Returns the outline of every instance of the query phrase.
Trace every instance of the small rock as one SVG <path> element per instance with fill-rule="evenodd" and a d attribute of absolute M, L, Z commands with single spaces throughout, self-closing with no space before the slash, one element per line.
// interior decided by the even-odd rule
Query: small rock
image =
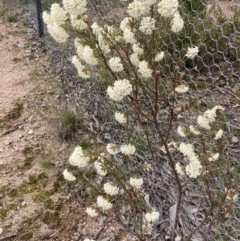
<path fill-rule="evenodd" d="M 29 135 L 33 134 L 33 130 L 29 130 L 28 133 L 29 134 L 31 134 Z"/>
<path fill-rule="evenodd" d="M 22 207 L 27 205 L 27 204 L 24 200 L 21 204 Z"/>
<path fill-rule="evenodd" d="M 0 234 L 1 236 L 3 232 L 3 228 L 0 228 Z"/>
<path fill-rule="evenodd" d="M 231 140 L 233 144 L 234 143 L 235 144 L 239 142 L 239 140 L 237 136 L 233 136 Z"/>

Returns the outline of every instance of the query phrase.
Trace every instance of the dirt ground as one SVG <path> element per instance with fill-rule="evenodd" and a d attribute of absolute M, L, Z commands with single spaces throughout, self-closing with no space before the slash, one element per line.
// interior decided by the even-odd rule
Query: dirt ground
<path fill-rule="evenodd" d="M 40 48 L 38 53 L 38 41 L 31 36 L 24 13 L 20 10 L 3 9 L 4 14 L 0 18 L 0 111 L 0 240 L 11 240 L 18 241 L 29 240 L 34 241 L 45 240 L 74 241 L 86 238 L 113 240 L 136 240 L 125 235 L 120 226 L 103 216 L 93 220 L 87 216 L 85 210 L 88 205 L 88 199 L 82 199 L 78 192 L 81 188 L 69 185 L 63 179 L 62 172 L 66 165 L 69 156 L 75 145 L 70 141 L 63 141 L 57 132 L 58 122 L 57 109 L 53 106 L 60 106 L 59 97 L 61 90 L 54 80 L 54 73 L 49 56 Z M 17 16 L 17 20 L 12 22 L 8 16 Z M 0 4 L 0 9 L 4 6 Z"/>

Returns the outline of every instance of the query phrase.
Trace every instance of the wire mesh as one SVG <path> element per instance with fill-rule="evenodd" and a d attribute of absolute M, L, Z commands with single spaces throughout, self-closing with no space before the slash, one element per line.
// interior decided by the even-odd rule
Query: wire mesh
<path fill-rule="evenodd" d="M 239 72 L 240 62 L 240 1 L 208 1 L 200 0 L 194 1 L 182 0 L 180 6 L 180 12 L 184 20 L 184 30 L 179 34 L 170 34 L 164 26 L 162 31 L 167 33 L 159 36 L 158 49 L 166 53 L 163 63 L 159 65 L 162 80 L 167 81 L 171 78 L 182 76 L 193 90 L 188 97 L 181 97 L 177 98 L 179 115 L 181 111 L 188 108 L 188 103 L 196 104 L 194 109 L 189 109 L 185 122 L 186 126 L 191 124 L 199 113 L 216 105 L 221 105 L 225 107 L 226 121 L 223 127 L 230 137 L 240 137 L 240 76 Z M 78 77 L 75 69 L 70 62 L 71 57 L 76 53 L 71 41 L 60 45 L 56 44 L 46 32 L 45 40 L 49 51 L 54 60 L 59 78 L 65 85 L 67 98 L 76 105 L 83 106 L 88 117 L 90 128 L 103 143 L 123 143 L 126 138 L 126 130 L 115 122 L 113 116 L 116 111 L 129 111 L 127 106 L 121 106 L 107 101 L 106 92 L 109 82 L 97 76 L 93 79 L 86 81 Z M 145 194 L 144 198 L 149 199 L 149 203 L 159 211 L 162 224 L 158 227 L 160 235 L 157 240 L 164 240 L 169 233 L 169 210 L 177 201 L 177 186 L 172 180 L 169 165 L 165 157 L 160 151 L 158 134 L 153 126 L 146 122 L 143 129 L 141 126 L 132 126 L 138 153 L 132 161 L 132 171 L 141 170 L 146 182 L 144 190 Z M 204 206 L 207 193 L 203 190 L 202 186 L 192 182 L 188 182 L 184 188 L 182 207 L 178 225 L 186 234 L 191 233 L 201 222 L 209 210 L 210 216 L 214 216 L 216 210 L 211 210 L 208 206 Z M 126 14 L 127 3 L 119 0 L 112 1 L 102 0 L 88 0 L 89 16 L 96 22 L 117 26 Z M 240 236 L 239 226 L 240 204 L 239 200 L 232 205 L 231 214 L 225 218 L 226 221 L 216 225 L 205 240 L 239 240 Z M 238 176 L 240 155 L 239 150 L 239 144 L 229 139 L 225 148 L 231 160 L 233 176 Z M 198 46 L 200 50 L 199 55 L 193 60 L 184 58 L 188 46 Z M 206 234 L 209 224 L 206 219 L 192 240 L 200 240 Z M 167 129 L 168 122 L 166 114 L 168 110 L 163 108 L 159 116 L 159 124 L 162 130 Z M 223 190 L 226 184 L 223 180 L 212 179 L 213 194 Z M 29 8 L 34 24 L 37 23 L 35 0 L 29 0 Z M 61 1 L 42 0 L 43 11 L 49 11 L 52 3 Z M 147 144 L 147 140 L 144 136 L 144 129 L 151 135 L 152 153 L 150 153 Z M 147 171 L 142 167 L 147 163 L 152 165 Z M 176 140 L 176 134 L 171 134 L 168 140 Z M 176 117 L 173 128 L 177 129 L 177 117 Z M 181 158 L 176 154 L 173 158 L 177 161 Z M 230 175 L 223 170 L 223 175 Z M 208 144 L 214 148 L 213 143 Z"/>

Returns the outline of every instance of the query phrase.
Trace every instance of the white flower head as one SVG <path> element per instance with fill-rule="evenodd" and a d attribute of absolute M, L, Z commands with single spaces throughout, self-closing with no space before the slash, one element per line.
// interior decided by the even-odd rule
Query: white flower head
<path fill-rule="evenodd" d="M 137 67 L 138 67 L 140 61 L 137 53 L 134 53 L 130 55 L 130 59 L 133 65 Z"/>
<path fill-rule="evenodd" d="M 175 168 L 176 172 L 181 175 L 184 175 L 185 174 L 183 168 L 183 167 L 180 163 L 179 161 L 177 164 L 176 162 Z"/>
<path fill-rule="evenodd" d="M 197 46 L 195 47 L 189 47 L 187 51 L 187 54 L 185 56 L 191 59 L 192 59 L 197 56 L 198 52 L 199 52 L 199 48 Z"/>
<path fill-rule="evenodd" d="M 123 71 L 124 67 L 123 69 L 123 65 L 121 61 L 120 57 L 115 57 L 111 58 L 108 62 L 110 67 L 113 72 L 119 72 Z"/>
<path fill-rule="evenodd" d="M 72 15 L 70 16 L 71 20 L 71 23 L 73 27 L 81 31 L 87 29 L 88 27 L 87 23 L 82 19 L 80 18 L 79 20 L 78 15 Z"/>
<path fill-rule="evenodd" d="M 116 120 L 121 124 L 123 124 L 127 122 L 127 118 L 126 117 L 123 113 L 117 112 L 116 111 L 115 115 L 114 115 Z"/>
<path fill-rule="evenodd" d="M 96 240 L 86 238 L 86 239 L 83 240 L 85 241 L 94 241 Z"/>
<path fill-rule="evenodd" d="M 182 127 L 180 126 L 178 126 L 177 131 L 178 135 L 182 137 L 186 137 L 186 134 L 184 132 Z"/>
<path fill-rule="evenodd" d="M 114 155 L 118 153 L 119 151 L 119 150 L 115 144 L 110 143 L 108 144 L 107 144 L 106 148 L 109 154 Z"/>
<path fill-rule="evenodd" d="M 185 169 L 186 175 L 187 175 L 191 178 L 197 178 L 201 173 L 202 166 L 199 160 L 198 162 L 197 160 L 195 161 L 189 161 L 191 162 L 187 165 L 186 165 Z"/>
<path fill-rule="evenodd" d="M 184 22 L 179 13 L 180 12 L 176 12 L 173 17 L 171 24 L 172 24 L 171 26 L 171 30 L 176 33 L 182 30 L 184 25 Z"/>
<path fill-rule="evenodd" d="M 208 161 L 212 162 L 218 160 L 219 158 L 219 153 L 214 153 L 216 154 L 211 154 L 211 155 L 208 159 Z"/>
<path fill-rule="evenodd" d="M 87 207 L 86 210 L 86 212 L 89 216 L 94 217 L 98 216 L 98 212 L 96 211 L 97 210 L 90 207 Z"/>
<path fill-rule="evenodd" d="M 145 214 L 145 218 L 148 223 L 152 223 L 158 220 L 159 218 L 159 212 L 153 211 L 151 212 L 149 212 Z"/>
<path fill-rule="evenodd" d="M 143 49 L 138 45 L 140 44 L 133 44 L 132 46 L 133 52 L 139 55 L 142 55 L 144 53 Z"/>
<path fill-rule="evenodd" d="M 158 5 L 158 11 L 161 16 L 166 17 L 170 17 L 174 15 L 178 8 L 178 0 L 161 0 Z"/>
<path fill-rule="evenodd" d="M 175 91 L 178 93 L 186 93 L 189 89 L 189 87 L 183 84 L 181 84 L 175 88 Z"/>
<path fill-rule="evenodd" d="M 94 34 L 97 36 L 101 35 L 103 31 L 103 28 L 99 26 L 97 22 L 94 22 L 91 26 L 91 28 Z"/>
<path fill-rule="evenodd" d="M 83 153 L 82 147 L 78 146 L 77 146 L 74 151 L 71 155 L 69 159 L 70 164 L 74 166 L 76 166 L 80 168 L 82 168 L 86 166 L 87 166 L 90 161 L 90 158 Z"/>
<path fill-rule="evenodd" d="M 43 20 L 45 24 L 50 25 L 54 23 L 50 15 L 51 14 L 48 14 L 45 10 L 42 15 Z"/>
<path fill-rule="evenodd" d="M 146 4 L 145 3 L 144 1 L 134 0 L 133 2 L 129 4 L 128 9 L 127 11 L 130 16 L 134 18 L 139 18 L 141 16 L 148 14 L 150 11 L 150 6 Z"/>
<path fill-rule="evenodd" d="M 130 181 L 130 185 L 135 188 L 140 189 L 141 188 L 143 183 L 143 179 L 141 178 L 132 178 L 131 176 Z"/>
<path fill-rule="evenodd" d="M 221 139 L 223 134 L 223 130 L 221 129 L 219 129 L 217 133 L 215 135 L 214 140 L 216 140 Z"/>
<path fill-rule="evenodd" d="M 63 0 L 63 5 L 66 11 L 73 15 L 81 15 L 86 12 L 87 1 L 85 0 Z"/>
<path fill-rule="evenodd" d="M 141 77 L 148 78 L 152 77 L 152 70 L 148 67 L 148 63 L 147 62 L 143 60 L 144 61 L 140 61 L 138 67 L 139 67 L 138 72 L 143 76 Z"/>
<path fill-rule="evenodd" d="M 203 129 L 210 130 L 211 128 L 210 124 L 208 120 L 209 119 L 207 119 L 203 116 L 199 115 L 201 116 L 198 116 L 197 122 L 199 126 L 203 128 Z"/>
<path fill-rule="evenodd" d="M 161 61 L 164 57 L 164 55 L 165 55 L 163 51 L 159 52 L 155 55 L 155 57 L 154 61 L 157 62 Z"/>
<path fill-rule="evenodd" d="M 94 66 L 98 64 L 98 62 L 97 58 L 94 57 L 94 53 L 93 49 L 89 46 L 85 46 L 83 49 L 82 55 L 82 59 L 88 64 L 92 66 Z"/>
<path fill-rule="evenodd" d="M 123 31 L 126 31 L 124 30 L 129 29 L 130 30 L 131 29 L 130 25 L 132 21 L 132 18 L 130 17 L 126 17 L 121 21 L 120 25 L 120 29 Z"/>
<path fill-rule="evenodd" d="M 128 144 L 126 145 L 122 145 L 120 148 L 121 152 L 126 155 L 133 155 L 135 153 L 136 149 L 134 145 Z"/>
<path fill-rule="evenodd" d="M 130 29 L 126 28 L 123 33 L 123 37 L 126 43 L 128 43 L 132 44 L 136 43 L 136 40 L 134 34 Z"/>
<path fill-rule="evenodd" d="M 183 143 L 180 143 L 179 147 L 179 151 L 191 161 L 198 161 L 198 157 L 195 152 L 194 150 L 194 146 L 192 144 L 188 144 L 181 142 Z"/>
<path fill-rule="evenodd" d="M 204 115 L 204 119 L 205 117 L 209 122 L 210 123 L 214 122 L 216 118 L 216 111 L 214 109 L 210 109 L 210 110 L 205 111 L 203 117 Z"/>
<path fill-rule="evenodd" d="M 65 43 L 69 37 L 68 33 L 61 27 L 58 24 L 54 23 L 53 24 L 47 25 L 47 28 L 50 35 L 59 43 Z"/>
<path fill-rule="evenodd" d="M 122 101 L 125 96 L 129 95 L 132 91 L 132 86 L 130 82 L 128 80 L 124 79 L 123 80 L 119 80 L 115 81 L 113 86 L 109 86 L 107 90 L 107 92 L 110 98 L 115 101 Z"/>
<path fill-rule="evenodd" d="M 71 173 L 67 171 L 69 170 L 65 169 L 63 172 L 64 178 L 69 181 L 75 181 L 76 179 L 76 177 Z"/>
<path fill-rule="evenodd" d="M 102 208 L 103 212 L 104 211 L 111 209 L 113 205 L 107 200 L 101 196 L 98 196 L 97 199 L 97 206 L 101 208 Z"/>
<path fill-rule="evenodd" d="M 199 135 L 202 133 L 196 129 L 197 128 L 191 125 L 189 127 L 191 133 L 193 133 L 195 135 Z"/>
<path fill-rule="evenodd" d="M 154 29 L 155 31 L 155 19 L 150 17 L 146 17 L 142 18 L 142 20 L 140 24 L 139 30 L 148 35 L 151 35 L 153 31 Z"/>
<path fill-rule="evenodd" d="M 59 4 L 55 3 L 54 2 L 51 6 L 51 20 L 55 23 L 59 25 L 60 25 L 64 24 L 67 17 L 66 12 L 66 11 L 61 8 Z"/>
<path fill-rule="evenodd" d="M 86 66 L 82 65 L 82 64 L 79 60 L 77 56 L 73 56 L 72 58 L 72 62 L 75 66 L 77 69 L 79 76 L 83 78 L 84 79 L 90 78 L 89 72 L 86 68 Z"/>
<path fill-rule="evenodd" d="M 119 192 L 119 188 L 115 186 L 108 182 L 104 184 L 104 189 L 105 193 L 110 195 L 113 196 L 118 194 Z"/>
<path fill-rule="evenodd" d="M 105 156 L 104 153 L 101 153 L 99 157 L 98 156 L 98 160 L 94 162 L 94 165 L 96 169 L 98 174 L 101 176 L 105 176 L 107 174 L 107 170 L 105 166 L 104 165 L 104 160 Z"/>

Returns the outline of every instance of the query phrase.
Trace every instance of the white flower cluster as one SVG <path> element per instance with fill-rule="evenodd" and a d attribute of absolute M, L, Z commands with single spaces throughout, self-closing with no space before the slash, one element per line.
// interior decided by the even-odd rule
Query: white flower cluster
<path fill-rule="evenodd" d="M 179 150 L 182 154 L 188 158 L 189 162 L 189 164 L 185 166 L 185 170 L 186 174 L 187 175 L 192 178 L 197 178 L 201 173 L 202 166 L 200 161 L 194 150 L 194 148 L 192 144 L 181 143 L 179 147 Z M 180 164 L 181 163 L 177 163 L 175 166 L 176 171 L 180 174 L 183 175 L 183 169 Z"/>
<path fill-rule="evenodd" d="M 109 45 L 106 41 L 106 38 L 105 37 L 108 32 L 107 31 L 109 29 L 107 25 L 106 29 L 107 29 L 106 31 L 101 27 L 95 22 L 94 22 L 91 27 L 92 30 L 94 34 L 95 34 L 98 41 L 98 45 L 96 45 L 96 48 L 100 48 L 100 49 L 103 53 L 104 54 L 106 55 L 111 52 Z"/>
<path fill-rule="evenodd" d="M 66 18 L 67 20 L 67 12 L 63 9 L 61 8 L 59 4 L 55 3 L 53 5 L 52 3 L 50 14 L 48 14 L 45 10 L 42 15 L 44 23 L 48 26 L 47 27 L 48 31 L 50 34 L 57 42 L 62 43 L 66 42 L 69 36 L 65 30 L 59 25 L 64 25 Z"/>
<path fill-rule="evenodd" d="M 186 93 L 189 89 L 189 87 L 183 84 L 181 84 L 175 88 L 175 91 L 178 93 Z"/>
<path fill-rule="evenodd" d="M 65 30 L 61 27 L 58 25 L 54 23 L 53 24 L 47 25 L 47 28 L 49 33 L 58 43 L 62 43 L 66 42 L 69 36 Z"/>
<path fill-rule="evenodd" d="M 70 16 L 71 20 L 71 25 L 75 28 L 81 31 L 87 29 L 88 27 L 87 22 L 86 24 L 86 20 L 84 21 L 85 20 L 81 18 L 80 19 L 78 15 L 72 15 Z"/>
<path fill-rule="evenodd" d="M 104 184 L 104 189 L 105 193 L 110 195 L 113 196 L 118 194 L 119 192 L 119 188 L 115 186 L 108 182 Z"/>
<path fill-rule="evenodd" d="M 185 169 L 186 175 L 187 175 L 191 178 L 197 178 L 201 173 L 202 166 L 200 162 L 201 161 L 195 160 L 193 161 L 192 161 L 187 165 L 186 165 Z"/>
<path fill-rule="evenodd" d="M 143 183 L 143 179 L 141 178 L 130 178 L 130 185 L 135 188 L 140 189 Z"/>
<path fill-rule="evenodd" d="M 85 0 L 63 0 L 63 5 L 67 12 L 73 15 L 81 15 L 86 12 L 87 1 Z"/>
<path fill-rule="evenodd" d="M 148 67 L 148 63 L 144 60 L 142 61 L 140 61 L 138 67 L 139 67 L 138 71 L 142 76 L 142 77 L 146 78 L 150 78 L 152 75 L 152 70 Z"/>
<path fill-rule="evenodd" d="M 180 126 L 178 126 L 177 131 L 178 135 L 182 137 L 186 137 L 186 134 L 184 132 L 182 127 Z"/>
<path fill-rule="evenodd" d="M 197 57 L 198 51 L 199 53 L 199 49 L 196 45 L 196 47 L 189 47 L 187 51 L 187 54 L 185 56 L 191 59 L 193 59 L 196 55 Z"/>
<path fill-rule="evenodd" d="M 98 212 L 94 209 L 90 207 L 87 207 L 86 210 L 86 212 L 89 216 L 94 217 L 98 216 Z"/>
<path fill-rule="evenodd" d="M 221 129 L 219 129 L 217 133 L 215 135 L 214 140 L 216 140 L 221 139 L 223 134 L 223 130 Z"/>
<path fill-rule="evenodd" d="M 133 2 L 129 4 L 128 9 L 127 11 L 130 16 L 134 18 L 138 18 L 147 14 L 150 12 L 150 6 L 153 1 L 149 0 L 144 0 L 140 1 L 138 0 L 134 0 Z M 149 3 L 150 1 L 150 5 Z"/>
<path fill-rule="evenodd" d="M 123 64 L 121 63 L 121 59 L 118 57 L 115 57 L 111 58 L 108 62 L 110 67 L 112 71 L 116 72 L 120 72 L 123 71 L 124 67 L 123 69 Z"/>
<path fill-rule="evenodd" d="M 72 62 L 76 68 L 80 77 L 82 77 L 84 79 L 90 78 L 90 76 L 87 69 L 86 68 L 79 60 L 77 56 L 73 56 L 72 58 Z"/>
<path fill-rule="evenodd" d="M 140 25 L 139 30 L 148 35 L 151 35 L 153 31 L 154 29 L 155 31 L 155 19 L 150 17 L 144 17 L 141 21 Z"/>
<path fill-rule="evenodd" d="M 164 57 L 164 55 L 165 55 L 163 51 L 159 52 L 155 55 L 155 57 L 154 61 L 157 62 L 161 61 Z"/>
<path fill-rule="evenodd" d="M 184 175 L 185 174 L 183 168 L 183 167 L 180 163 L 179 161 L 177 164 L 176 162 L 175 168 L 176 172 L 181 175 Z"/>
<path fill-rule="evenodd" d="M 179 13 L 180 12 L 176 12 L 173 17 L 171 25 L 171 30 L 176 33 L 182 30 L 184 25 L 184 22 Z"/>
<path fill-rule="evenodd" d="M 161 0 L 158 5 L 158 11 L 161 16 L 166 17 L 172 17 L 176 12 L 178 8 L 178 0 Z"/>
<path fill-rule="evenodd" d="M 72 174 L 69 172 L 68 171 L 66 168 L 63 172 L 64 178 L 69 181 L 75 181 L 76 179 L 76 177 Z"/>
<path fill-rule="evenodd" d="M 86 166 L 87 166 L 90 161 L 90 158 L 83 153 L 82 147 L 78 146 L 77 146 L 74 151 L 71 155 L 69 159 L 70 164 L 74 166 L 76 166 L 80 168 L 82 168 Z"/>
<path fill-rule="evenodd" d="M 133 155 L 135 153 L 136 149 L 134 145 L 128 144 L 126 145 L 122 145 L 120 148 L 121 152 L 126 155 Z"/>
<path fill-rule="evenodd" d="M 115 81 L 113 87 L 111 86 L 108 87 L 107 92 L 110 98 L 115 101 L 122 101 L 125 96 L 129 95 L 132 91 L 132 86 L 128 80 L 124 79 L 123 80 L 119 80 Z"/>
<path fill-rule="evenodd" d="M 97 58 L 94 57 L 94 53 L 93 49 L 89 46 L 84 46 L 82 54 L 82 59 L 88 64 L 92 66 L 94 66 L 98 64 L 98 62 Z"/>
<path fill-rule="evenodd" d="M 202 132 L 198 131 L 196 127 L 192 125 L 190 125 L 189 128 L 191 133 L 193 133 L 195 135 L 200 135 L 201 133 Z"/>
<path fill-rule="evenodd" d="M 132 46 L 133 52 L 139 55 L 142 55 L 144 52 L 143 48 L 140 47 L 139 44 L 133 44 Z"/>
<path fill-rule="evenodd" d="M 127 122 L 127 118 L 126 117 L 123 113 L 117 112 L 116 111 L 115 115 L 114 115 L 116 120 L 121 124 L 123 124 Z"/>
<path fill-rule="evenodd" d="M 107 200 L 101 196 L 98 196 L 97 199 L 97 206 L 101 208 L 102 208 L 103 212 L 104 211 L 111 209 L 113 205 Z"/>
<path fill-rule="evenodd" d="M 50 17 L 52 22 L 57 24 L 60 25 L 64 24 L 67 17 L 67 12 L 63 9 L 61 8 L 59 4 L 55 3 L 51 5 L 51 10 Z"/>
<path fill-rule="evenodd" d="M 212 162 L 218 160 L 219 158 L 219 153 L 214 153 L 216 154 L 211 154 L 211 155 L 208 159 L 208 161 Z"/>
<path fill-rule="evenodd" d="M 131 29 L 130 25 L 133 20 L 131 17 L 126 17 L 121 21 L 120 25 L 120 29 L 123 31 L 125 31 L 127 29 L 131 30 L 129 29 Z"/>
<path fill-rule="evenodd" d="M 203 129 L 210 130 L 211 128 L 209 121 L 205 118 L 203 117 L 205 116 L 200 116 L 202 115 L 198 116 L 197 122 L 199 126 L 203 128 Z"/>
<path fill-rule="evenodd" d="M 206 111 L 205 112 L 203 116 L 200 115 L 197 120 L 198 125 L 204 129 L 208 130 L 212 129 L 211 128 L 210 124 L 214 122 L 216 118 L 217 114 L 217 111 L 222 111 L 225 109 L 221 106 L 218 105 L 214 107 L 213 108 Z M 219 138 L 221 138 L 221 135 L 224 133 L 221 133 L 221 130 L 218 135 L 219 135 Z"/>
<path fill-rule="evenodd" d="M 111 143 L 107 144 L 106 148 L 108 153 L 112 155 L 114 155 L 118 153 L 119 151 L 116 145 Z"/>
<path fill-rule="evenodd" d="M 149 212 L 145 214 L 145 218 L 148 223 L 152 223 L 158 220 L 159 218 L 159 212 L 154 211 L 150 211 L 152 212 Z"/>
<path fill-rule="evenodd" d="M 126 43 L 128 43 L 132 44 L 136 43 L 135 35 L 134 34 L 131 30 L 127 28 L 128 29 L 125 29 L 123 33 L 123 37 Z"/>
<path fill-rule="evenodd" d="M 104 165 L 104 160 L 105 156 L 104 153 L 101 153 L 97 161 L 94 162 L 94 165 L 96 169 L 98 174 L 101 176 L 105 176 L 107 173 L 106 167 Z"/>

